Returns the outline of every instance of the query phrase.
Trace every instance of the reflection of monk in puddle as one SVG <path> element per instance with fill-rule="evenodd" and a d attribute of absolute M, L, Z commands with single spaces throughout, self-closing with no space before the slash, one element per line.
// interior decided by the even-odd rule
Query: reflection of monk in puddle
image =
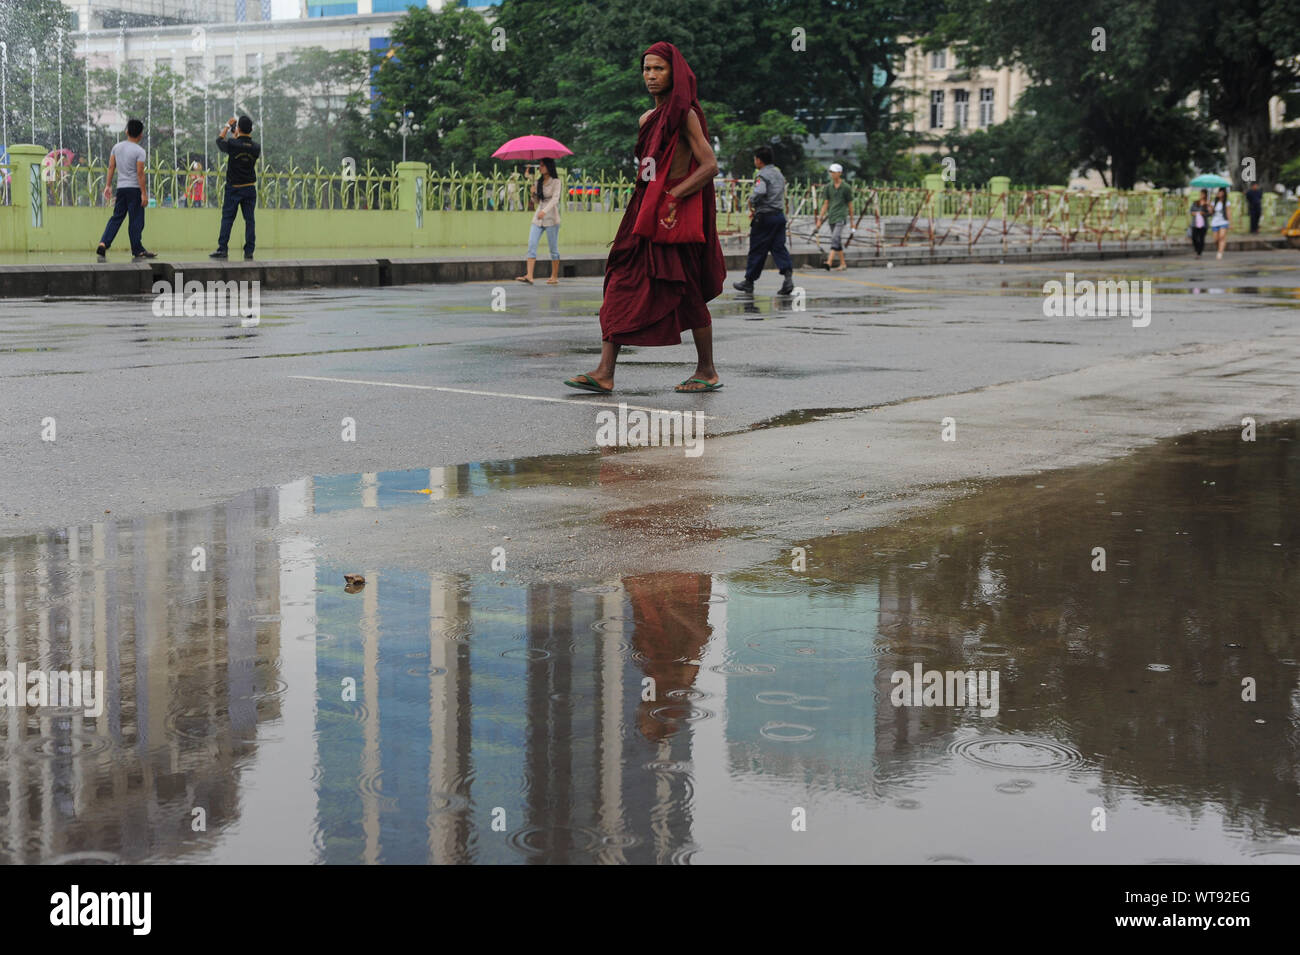
<path fill-rule="evenodd" d="M 671 536 L 675 546 L 681 543 L 721 539 L 725 534 L 711 522 L 709 509 L 714 498 L 694 490 L 689 496 L 680 496 L 670 500 L 660 500 L 619 510 L 607 510 L 603 515 L 603 521 L 609 528 L 635 533 L 638 537 L 655 536 Z M 643 488 L 657 484 L 681 480 L 683 476 L 680 459 L 669 464 L 648 465 L 643 462 L 634 467 L 618 459 L 619 455 L 611 454 L 601 460 L 598 481 L 603 489 L 623 483 L 627 484 L 625 496 L 630 500 L 644 498 Z"/>
<path fill-rule="evenodd" d="M 634 650 L 639 652 L 638 663 L 643 673 L 655 680 L 655 701 L 640 703 L 637 716 L 638 727 L 646 739 L 655 743 L 679 730 L 682 723 L 659 721 L 650 712 L 660 707 L 687 707 L 691 701 L 674 699 L 668 692 L 691 688 L 698 672 L 698 662 L 711 633 L 708 618 L 711 577 L 706 574 L 660 573 L 639 577 L 624 578 L 623 583 L 636 620 L 631 641 Z"/>

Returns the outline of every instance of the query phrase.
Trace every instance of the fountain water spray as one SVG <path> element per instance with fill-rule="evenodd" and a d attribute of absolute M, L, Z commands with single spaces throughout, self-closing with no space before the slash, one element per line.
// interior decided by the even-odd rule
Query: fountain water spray
<path fill-rule="evenodd" d="M 116 79 L 116 95 L 115 106 L 119 116 L 122 114 L 121 85 L 123 64 L 125 57 L 125 25 L 119 27 L 119 36 L 117 48 Z"/>
<path fill-rule="evenodd" d="M 90 57 L 89 34 L 90 25 L 89 2 L 88 4 L 85 28 L 85 55 L 84 62 L 85 84 L 86 154 L 86 161 L 88 165 L 93 163 L 91 131 L 90 96 Z"/>
<path fill-rule="evenodd" d="M 177 88 L 175 75 L 173 73 L 172 94 L 172 131 L 173 153 L 173 169 L 178 168 L 178 133 L 176 113 Z"/>
<path fill-rule="evenodd" d="M 264 55 L 262 51 L 258 51 L 258 55 L 258 123 L 263 123 L 265 116 L 263 108 L 263 77 Z M 266 165 L 265 160 L 265 151 L 261 154 L 263 169 Z M 261 136 L 265 142 L 265 130 L 264 129 Z"/>
<path fill-rule="evenodd" d="M 58 100 L 58 145 L 60 161 L 62 161 L 63 138 L 62 89 L 63 58 L 62 60 L 64 33 L 60 27 L 57 32 L 58 41 L 57 54 Z"/>
<path fill-rule="evenodd" d="M 36 125 L 35 94 L 37 82 L 37 52 L 34 46 L 29 49 L 30 55 L 32 73 L 31 82 L 31 121 L 32 135 L 31 142 L 36 144 Z"/>
<path fill-rule="evenodd" d="M 7 151 L 8 147 L 7 122 L 7 71 L 8 49 L 7 43 L 0 41 L 0 114 L 3 118 L 0 128 L 0 146 Z"/>
<path fill-rule="evenodd" d="M 238 67 L 240 42 L 238 33 L 234 35 L 233 45 L 232 66 L 230 75 L 232 99 L 232 116 L 238 116 L 238 106 L 237 102 L 238 94 L 238 82 L 236 78 L 236 70 Z"/>

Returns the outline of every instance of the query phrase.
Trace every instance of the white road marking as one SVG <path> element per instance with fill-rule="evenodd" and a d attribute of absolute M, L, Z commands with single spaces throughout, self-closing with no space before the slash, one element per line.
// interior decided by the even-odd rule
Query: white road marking
<path fill-rule="evenodd" d="M 464 389 L 450 387 L 328 377 L 295 375 L 289 377 L 294 379 L 370 385 L 421 390 L 428 390 L 460 394 L 557 403 L 578 407 L 602 407 L 619 408 L 621 403 L 586 401 L 576 402 L 571 398 L 560 398 Z M 639 410 L 664 414 L 681 413 L 684 409 L 672 411 L 622 403 L 628 410 Z M 703 415 L 704 420 L 713 420 L 715 416 Z"/>

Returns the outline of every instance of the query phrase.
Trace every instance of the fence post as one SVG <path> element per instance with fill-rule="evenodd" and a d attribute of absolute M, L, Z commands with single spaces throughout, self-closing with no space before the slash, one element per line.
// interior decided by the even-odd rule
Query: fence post
<path fill-rule="evenodd" d="M 34 251 L 40 234 L 45 230 L 45 191 L 41 173 L 41 161 L 48 151 L 46 147 L 32 144 L 16 144 L 8 147 L 11 177 L 11 202 L 13 210 L 14 242 L 17 252 Z"/>
<path fill-rule="evenodd" d="M 397 165 L 398 183 L 397 209 L 400 211 L 413 213 L 411 229 L 418 230 L 423 228 L 425 196 L 428 180 L 428 169 L 426 163 L 409 161 Z"/>
<path fill-rule="evenodd" d="M 943 195 L 945 191 L 946 183 L 941 173 L 932 173 L 924 176 L 923 181 L 923 187 L 929 194 L 927 201 L 928 227 L 930 245 L 933 250 L 935 233 L 934 220 L 943 216 Z"/>

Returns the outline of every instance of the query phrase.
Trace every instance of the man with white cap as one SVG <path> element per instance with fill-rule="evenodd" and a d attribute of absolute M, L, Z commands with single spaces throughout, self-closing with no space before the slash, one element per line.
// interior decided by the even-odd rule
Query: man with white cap
<path fill-rule="evenodd" d="M 829 270 L 833 266 L 836 252 L 839 252 L 840 262 L 837 271 L 846 269 L 842 238 L 844 227 L 852 218 L 852 190 L 848 183 L 843 181 L 843 166 L 838 163 L 833 163 L 828 167 L 832 182 L 826 189 L 819 214 L 815 217 L 814 232 L 819 228 L 821 221 L 827 221 L 831 228 L 831 251 L 823 267 Z"/>

